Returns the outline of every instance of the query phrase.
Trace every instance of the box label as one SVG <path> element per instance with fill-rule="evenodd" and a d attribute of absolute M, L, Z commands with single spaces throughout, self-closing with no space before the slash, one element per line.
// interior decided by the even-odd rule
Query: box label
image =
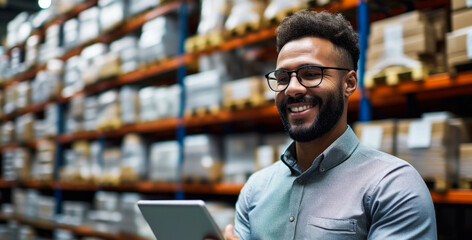
<path fill-rule="evenodd" d="M 410 124 L 408 134 L 407 144 L 409 148 L 428 148 L 431 146 L 432 124 L 430 121 L 423 121 L 419 120 L 421 121 L 415 121 L 411 123 Z"/>
<path fill-rule="evenodd" d="M 385 26 L 384 35 L 384 39 L 385 43 L 384 48 L 384 57 L 394 57 L 399 56 L 403 54 L 403 29 L 402 24 L 393 24 L 386 27 Z"/>
<path fill-rule="evenodd" d="M 472 59 L 472 31 L 469 31 L 467 35 L 466 46 L 468 59 Z"/>
<path fill-rule="evenodd" d="M 379 126 L 365 126 L 362 130 L 362 134 L 361 143 L 367 146 L 371 147 L 375 149 L 380 150 L 382 141 L 383 132 L 383 128 Z"/>

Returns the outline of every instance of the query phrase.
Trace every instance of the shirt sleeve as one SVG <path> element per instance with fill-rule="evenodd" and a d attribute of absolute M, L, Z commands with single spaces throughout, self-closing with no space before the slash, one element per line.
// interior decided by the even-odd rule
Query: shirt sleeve
<path fill-rule="evenodd" d="M 382 179 L 375 188 L 369 198 L 366 211 L 371 215 L 371 225 L 367 239 L 423 239 L 433 240 L 437 239 L 436 223 L 434 207 L 429 190 L 421 177 L 411 165 L 404 165 L 391 171 L 385 176 Z"/>
<path fill-rule="evenodd" d="M 236 210 L 234 230 L 236 235 L 243 240 L 250 239 L 250 232 L 249 213 L 250 203 L 249 199 L 251 195 L 250 192 L 250 186 L 251 182 L 247 180 L 247 182 L 241 191 L 239 195 L 238 199 L 236 203 Z"/>

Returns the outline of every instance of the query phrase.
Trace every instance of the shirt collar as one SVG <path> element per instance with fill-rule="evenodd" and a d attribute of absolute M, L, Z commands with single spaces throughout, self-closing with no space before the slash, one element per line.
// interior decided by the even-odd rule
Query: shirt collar
<path fill-rule="evenodd" d="M 323 172 L 328 170 L 338 165 L 348 159 L 352 154 L 359 144 L 359 140 L 351 128 L 348 126 L 345 132 L 337 139 L 321 154 L 315 159 L 312 165 L 309 170 L 317 168 L 319 165 L 319 171 Z M 302 172 L 300 167 L 297 162 L 296 155 L 296 145 L 294 141 L 287 147 L 287 148 L 281 157 L 282 162 L 283 162 L 288 166 L 292 173 L 302 174 Z"/>

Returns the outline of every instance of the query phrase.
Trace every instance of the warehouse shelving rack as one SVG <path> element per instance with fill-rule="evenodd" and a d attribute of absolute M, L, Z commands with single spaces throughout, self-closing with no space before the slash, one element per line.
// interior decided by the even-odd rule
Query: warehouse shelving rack
<path fill-rule="evenodd" d="M 371 89 L 362 89 L 350 98 L 349 111 L 358 113 L 361 121 L 370 120 L 370 107 L 384 108 L 406 104 L 409 95 L 414 94 L 418 101 L 438 100 L 447 97 L 469 95 L 472 90 L 472 72 L 464 72 L 454 76 L 444 73 L 426 77 L 423 81 L 411 82 L 403 82 L 395 86 L 377 86 Z M 274 39 L 276 27 L 272 26 L 238 37 L 226 40 L 218 47 L 194 53 L 181 53 L 180 55 L 129 73 L 101 81 L 86 87 L 80 92 L 67 98 L 61 97 L 31 106 L 0 117 L 1 122 L 12 120 L 24 114 L 41 112 L 51 103 L 65 104 L 75 97 L 82 95 L 93 95 L 100 92 L 140 81 L 147 78 L 177 71 L 177 83 L 181 84 L 186 71 L 186 67 L 203 55 L 227 51 Z M 183 115 L 183 108 L 179 117 L 129 125 L 113 131 L 95 131 L 75 133 L 60 133 L 55 139 L 59 146 L 79 140 L 99 140 L 103 142 L 111 138 L 121 137 L 128 133 L 161 133 L 182 139 L 187 129 L 245 121 L 280 121 L 276 107 L 269 103 L 264 106 L 239 110 L 222 110 L 218 114 L 187 117 Z M 0 189 L 11 189 L 15 187 L 38 189 L 53 190 L 60 202 L 62 191 L 89 191 L 106 190 L 120 192 L 161 193 L 175 193 L 177 198 L 185 198 L 185 193 L 198 194 L 237 195 L 242 188 L 241 184 L 218 183 L 214 184 L 166 183 L 157 183 L 146 181 L 131 185 L 109 186 L 102 186 L 90 184 L 70 184 L 57 181 L 46 183 L 37 181 L 15 182 L 0 180 Z M 60 59 L 65 60 L 80 53 L 85 46 L 97 42 L 109 43 L 139 28 L 149 19 L 178 10 L 181 21 L 187 22 L 185 6 L 189 1 L 171 1 L 131 19 L 118 28 L 101 36 L 97 39 L 66 52 Z M 353 0 L 340 0 L 326 8 L 330 11 L 356 11 L 359 16 L 357 26 L 361 34 L 361 52 L 366 52 L 369 21 L 385 18 L 385 13 L 375 13 L 368 17 L 369 2 Z M 67 229 L 80 236 L 94 236 L 109 239 L 139 239 L 138 237 L 115 235 L 96 232 L 82 226 L 76 227 L 33 221 L 17 216 L 11 218 L 22 223 L 43 229 Z M 450 190 L 446 192 L 431 191 L 431 195 L 435 203 L 458 204 L 472 204 L 472 190 Z M 1 88 L 31 79 L 41 70 L 45 70 L 45 64 L 33 68 L 7 81 Z M 97 4 L 97 0 L 89 0 L 75 8 L 72 12 L 53 20 L 48 26 L 54 23 L 61 23 L 76 16 L 82 11 Z M 443 0 L 426 1 L 422 0 L 409 8 L 418 9 L 448 6 L 449 1 Z M 25 146 L 35 149 L 36 141 L 1 145 L 0 150 Z M 409 7 L 398 7 L 389 13 L 395 15 L 404 12 Z M 365 59 L 360 59 L 360 79 L 362 79 L 363 65 Z M 182 44 L 185 38 L 185 26 L 181 26 Z M 57 164 L 61 163 L 62 155 L 59 150 Z M 40 29 L 32 34 L 43 34 L 44 30 Z M 24 43 L 15 47 L 24 48 Z M 7 219 L 1 215 L 0 219 Z"/>

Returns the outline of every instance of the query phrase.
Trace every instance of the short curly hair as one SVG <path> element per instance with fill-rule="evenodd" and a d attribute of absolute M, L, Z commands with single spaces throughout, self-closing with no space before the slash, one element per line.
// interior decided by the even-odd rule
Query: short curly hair
<path fill-rule="evenodd" d="M 317 37 L 326 39 L 333 43 L 334 47 L 343 54 L 340 56 L 343 61 L 354 70 L 357 71 L 357 64 L 360 53 L 358 42 L 359 42 L 359 35 L 352 27 L 350 23 L 339 13 L 333 14 L 325 11 L 317 12 L 306 10 L 302 10 L 283 19 L 278 27 L 276 31 L 277 35 L 277 52 L 279 52 L 286 43 L 305 37 Z M 345 61 L 346 58 L 352 61 Z"/>

